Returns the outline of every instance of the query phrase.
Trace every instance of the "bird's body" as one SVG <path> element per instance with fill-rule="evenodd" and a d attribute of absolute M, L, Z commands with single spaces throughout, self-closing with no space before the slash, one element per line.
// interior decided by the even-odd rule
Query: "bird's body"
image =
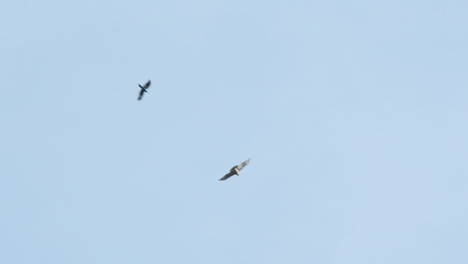
<path fill-rule="evenodd" d="M 139 94 L 138 100 L 141 100 L 144 94 L 145 93 L 149 92 L 147 90 L 151 84 L 151 81 L 150 80 L 143 86 L 139 84 L 139 86 L 141 89 L 140 93 Z"/>
<path fill-rule="evenodd" d="M 230 172 L 225 175 L 220 179 L 218 180 L 222 181 L 226 180 L 232 176 L 235 175 L 239 176 L 239 172 L 246 166 L 249 164 L 250 160 L 250 158 L 242 163 L 231 168 Z"/>

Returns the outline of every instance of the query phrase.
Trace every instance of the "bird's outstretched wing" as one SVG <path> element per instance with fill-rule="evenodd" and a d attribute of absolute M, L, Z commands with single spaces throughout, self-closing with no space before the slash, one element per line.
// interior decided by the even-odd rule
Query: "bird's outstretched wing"
<path fill-rule="evenodd" d="M 226 180 L 232 176 L 236 174 L 232 171 L 229 172 L 229 173 L 225 175 L 221 178 L 220 177 L 219 181 L 223 181 Z"/>
<path fill-rule="evenodd" d="M 250 160 L 250 157 L 249 159 L 245 161 L 239 165 L 237 167 L 239 171 L 243 169 L 243 168 L 249 164 Z"/>
<path fill-rule="evenodd" d="M 141 100 L 144 94 L 144 90 L 141 90 L 139 94 L 138 100 Z"/>
<path fill-rule="evenodd" d="M 143 89 L 148 89 L 151 84 L 151 83 L 150 79 L 143 87 Z"/>

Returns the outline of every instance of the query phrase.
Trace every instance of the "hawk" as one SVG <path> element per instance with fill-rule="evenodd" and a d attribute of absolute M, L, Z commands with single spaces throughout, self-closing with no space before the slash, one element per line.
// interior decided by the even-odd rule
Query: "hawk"
<path fill-rule="evenodd" d="M 226 180 L 232 176 L 235 175 L 239 176 L 239 172 L 246 166 L 249 164 L 250 160 L 250 157 L 249 159 L 243 162 L 242 163 L 231 168 L 230 172 L 223 176 L 219 181 L 223 181 Z"/>
<path fill-rule="evenodd" d="M 139 84 L 139 86 L 141 89 L 140 93 L 139 94 L 138 100 L 141 100 L 145 92 L 147 93 L 147 90 L 151 84 L 151 81 L 150 80 L 143 86 Z"/>

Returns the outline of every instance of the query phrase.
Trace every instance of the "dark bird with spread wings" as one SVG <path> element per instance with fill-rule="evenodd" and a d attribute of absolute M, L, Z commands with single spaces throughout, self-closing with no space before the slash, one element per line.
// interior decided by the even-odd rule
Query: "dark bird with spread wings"
<path fill-rule="evenodd" d="M 151 84 L 151 81 L 150 80 L 143 86 L 139 84 L 139 86 L 141 89 L 140 93 L 139 94 L 138 100 L 141 100 L 145 92 L 146 94 L 147 92 L 147 90 Z"/>
<path fill-rule="evenodd" d="M 250 157 L 249 159 L 240 164 L 235 166 L 232 168 L 231 168 L 230 172 L 225 175 L 220 179 L 218 180 L 222 181 L 226 180 L 232 176 L 235 175 L 239 176 L 239 173 L 243 168 L 249 164 L 250 160 Z"/>

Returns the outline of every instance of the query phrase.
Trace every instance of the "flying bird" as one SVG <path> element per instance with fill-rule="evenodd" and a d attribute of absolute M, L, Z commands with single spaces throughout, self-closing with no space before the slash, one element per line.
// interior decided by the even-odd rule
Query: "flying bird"
<path fill-rule="evenodd" d="M 143 86 L 139 84 L 139 86 L 141 89 L 140 93 L 139 94 L 138 100 L 141 100 L 145 92 L 147 93 L 147 90 L 151 84 L 151 81 L 150 80 Z"/>
<path fill-rule="evenodd" d="M 231 168 L 230 172 L 223 176 L 219 181 L 223 181 L 226 180 L 232 176 L 235 175 L 239 176 L 239 172 L 246 166 L 249 164 L 250 160 L 250 157 L 249 159 L 243 162 L 242 163 Z"/>

